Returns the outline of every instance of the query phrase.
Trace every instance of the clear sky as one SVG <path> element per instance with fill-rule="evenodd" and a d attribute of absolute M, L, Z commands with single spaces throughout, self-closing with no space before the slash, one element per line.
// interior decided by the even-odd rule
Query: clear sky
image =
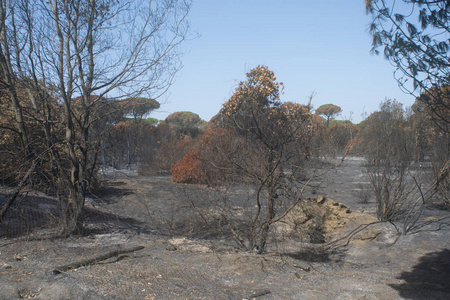
<path fill-rule="evenodd" d="M 370 54 L 371 38 L 368 32 L 371 17 L 365 14 L 364 0 L 327 0 L 323 1 L 285 0 L 194 0 L 190 16 L 192 30 L 201 36 L 184 44 L 185 54 L 182 58 L 184 67 L 177 75 L 176 81 L 164 99 L 159 99 L 162 104 L 158 111 L 151 114 L 154 118 L 163 119 L 171 113 L 178 111 L 191 111 L 200 115 L 202 119 L 209 121 L 221 108 L 223 103 L 229 99 L 239 81 L 244 80 L 247 72 L 258 65 L 266 65 L 277 75 L 277 81 L 284 83 L 285 91 L 280 100 L 305 103 L 312 92 L 317 93 L 312 104 L 315 109 L 323 104 L 331 103 L 341 106 L 343 111 L 339 119 L 349 119 L 352 111 L 351 121 L 359 124 L 364 113 L 369 114 L 379 108 L 379 104 L 386 98 L 396 99 L 407 106 L 411 106 L 415 98 L 402 92 L 393 77 L 394 67 L 382 57 Z"/>

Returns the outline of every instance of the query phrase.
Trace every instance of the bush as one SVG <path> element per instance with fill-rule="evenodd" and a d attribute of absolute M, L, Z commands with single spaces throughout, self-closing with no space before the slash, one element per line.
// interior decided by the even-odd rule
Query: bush
<path fill-rule="evenodd" d="M 172 176 L 172 181 L 183 183 L 201 183 L 213 186 L 230 181 L 242 180 L 240 164 L 251 164 L 255 165 L 255 162 L 248 162 L 255 157 L 251 155 L 252 149 L 246 145 L 244 139 L 235 135 L 235 133 L 231 130 L 217 128 L 207 130 L 200 136 L 197 144 L 191 148 L 189 152 L 171 168 Z"/>
<path fill-rule="evenodd" d="M 171 168 L 172 177 L 171 178 L 172 181 L 180 183 L 201 183 L 205 182 L 205 174 L 201 168 L 200 155 L 200 151 L 193 149 L 191 149 L 184 157 Z"/>
<path fill-rule="evenodd" d="M 162 173 L 169 173 L 172 167 L 179 161 L 187 154 L 194 143 L 194 141 L 190 139 L 186 139 L 182 140 L 179 140 L 167 142 L 163 144 L 156 150 L 154 154 L 144 167 L 139 170 L 139 175 L 156 175 Z"/>

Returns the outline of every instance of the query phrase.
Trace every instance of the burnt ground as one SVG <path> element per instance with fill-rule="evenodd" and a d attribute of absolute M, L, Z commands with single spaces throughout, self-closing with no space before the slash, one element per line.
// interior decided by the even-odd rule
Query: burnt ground
<path fill-rule="evenodd" d="M 272 243 L 267 254 L 262 255 L 238 250 L 229 237 L 213 228 L 212 224 L 203 220 L 198 212 L 208 206 L 199 199 L 207 190 L 210 198 L 216 195 L 209 187 L 195 187 L 172 183 L 168 177 L 143 177 L 131 172 L 106 174 L 100 193 L 89 198 L 86 212 L 87 234 L 65 239 L 51 237 L 52 229 L 58 226 L 58 220 L 51 219 L 49 211 L 57 205 L 46 195 L 30 194 L 21 204 L 29 200 L 28 211 L 18 208 L 13 212 L 22 218 L 11 216 L 0 229 L 0 299 L 34 298 L 39 299 L 243 299 L 247 298 L 268 299 L 450 299 L 450 212 L 435 206 L 428 206 L 420 223 L 425 224 L 406 236 L 399 236 L 394 225 L 387 223 L 375 224 L 367 227 L 360 236 L 348 243 L 337 243 L 338 248 L 292 240 Z M 375 203 L 366 194 L 367 180 L 361 171 L 361 159 L 348 159 L 342 166 L 330 172 L 323 178 L 312 183 L 307 192 L 310 196 L 323 195 L 345 205 L 355 212 L 365 212 L 356 219 L 361 223 L 374 221 Z M 64 265 L 135 246 L 145 246 L 140 250 L 123 254 L 88 265 L 56 273 L 52 271 Z M 11 226 L 19 222 L 26 218 L 25 225 Z M 192 202 L 201 205 L 192 210 Z M 41 205 L 30 205 L 37 202 Z"/>

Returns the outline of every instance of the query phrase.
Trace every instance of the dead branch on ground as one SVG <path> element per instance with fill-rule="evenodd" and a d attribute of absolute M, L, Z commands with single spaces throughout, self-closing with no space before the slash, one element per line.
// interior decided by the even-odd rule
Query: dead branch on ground
<path fill-rule="evenodd" d="M 146 248 L 143 246 L 136 246 L 136 247 L 121 249 L 111 251 L 105 254 L 100 255 L 90 259 L 83 260 L 62 266 L 57 267 L 52 270 L 53 274 L 57 275 L 69 270 L 96 264 L 100 262 L 101 261 L 114 257 L 118 256 L 121 254 L 134 252 Z"/>

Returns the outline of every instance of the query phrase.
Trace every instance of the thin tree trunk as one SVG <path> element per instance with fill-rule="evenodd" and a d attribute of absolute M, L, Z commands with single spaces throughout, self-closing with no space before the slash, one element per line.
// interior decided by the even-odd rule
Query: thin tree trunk
<path fill-rule="evenodd" d="M 2 80 L 5 85 L 6 83 L 6 89 L 12 103 L 14 111 L 15 121 L 22 145 L 23 150 L 25 150 L 25 154 L 28 155 L 28 149 L 29 143 L 26 129 L 25 124 L 23 119 L 22 108 L 20 104 L 19 99 L 16 92 L 16 80 L 13 68 L 11 61 L 11 57 L 9 49 L 10 45 L 6 31 L 6 1 L 0 1 L 0 37 L 1 41 L 0 46 L 0 61 L 1 69 L 3 72 Z"/>
<path fill-rule="evenodd" d="M 276 192 L 274 175 L 272 173 L 270 180 L 270 184 L 268 194 L 268 203 L 266 219 L 261 229 L 261 234 L 258 245 L 258 254 L 260 254 L 264 252 L 265 251 L 267 242 L 268 236 L 272 222 L 275 216 L 275 210 Z"/>

